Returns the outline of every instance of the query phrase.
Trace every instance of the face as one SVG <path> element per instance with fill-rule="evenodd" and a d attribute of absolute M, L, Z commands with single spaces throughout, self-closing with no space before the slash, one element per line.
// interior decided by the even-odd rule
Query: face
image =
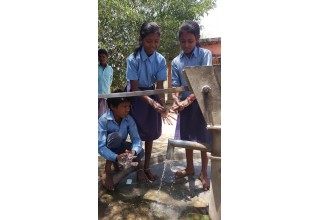
<path fill-rule="evenodd" d="M 100 54 L 99 57 L 99 61 L 101 65 L 106 65 L 107 63 L 107 56 L 104 54 Z"/>
<path fill-rule="evenodd" d="M 195 35 L 190 33 L 183 33 L 180 35 L 179 42 L 180 40 L 180 45 L 183 51 L 186 55 L 190 55 L 195 47 L 198 39 L 197 39 Z"/>
<path fill-rule="evenodd" d="M 116 107 L 111 106 L 112 111 L 114 115 L 115 119 L 121 119 L 127 116 L 130 110 L 131 104 L 130 102 L 123 102 L 121 103 Z"/>
<path fill-rule="evenodd" d="M 156 50 L 159 46 L 160 42 L 160 35 L 155 33 L 151 33 L 153 34 L 148 34 L 142 41 L 142 45 L 144 48 L 144 49 L 148 56 L 152 55 Z"/>

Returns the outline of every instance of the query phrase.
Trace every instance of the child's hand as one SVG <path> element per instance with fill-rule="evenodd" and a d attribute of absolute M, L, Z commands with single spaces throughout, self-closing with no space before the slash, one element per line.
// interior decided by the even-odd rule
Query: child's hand
<path fill-rule="evenodd" d="M 165 110 L 166 108 L 161 105 L 161 104 L 156 101 L 152 99 L 151 104 L 152 106 L 156 111 L 161 112 Z"/>
<path fill-rule="evenodd" d="M 118 163 L 123 166 L 125 166 L 128 156 L 128 154 L 126 151 L 125 153 L 119 154 L 117 156 Z"/>
<path fill-rule="evenodd" d="M 162 120 L 164 124 L 173 125 L 173 121 L 172 123 L 171 119 L 176 120 L 176 118 L 172 116 L 174 115 L 172 114 L 176 114 L 172 109 L 166 108 L 164 112 L 163 110 L 161 113 Z"/>
<path fill-rule="evenodd" d="M 172 110 L 175 111 L 181 111 L 185 108 L 189 106 L 196 98 L 194 94 L 192 94 L 188 96 L 185 100 L 181 101 L 175 101 L 172 107 Z"/>
<path fill-rule="evenodd" d="M 176 102 L 173 104 L 172 109 L 174 111 L 181 111 L 189 105 L 187 98 L 186 100 L 178 102 Z"/>
<path fill-rule="evenodd" d="M 130 163 L 130 166 L 138 166 L 138 162 L 133 162 L 133 159 L 137 157 L 136 155 L 135 157 L 136 152 L 137 151 L 133 150 L 130 152 L 131 151 L 126 150 L 126 153 L 128 151 L 129 152 L 128 156 L 129 155 L 128 157 L 129 159 L 128 163 Z"/>
<path fill-rule="evenodd" d="M 132 151 L 132 152 L 128 150 L 126 150 L 125 153 L 120 154 L 117 156 L 119 164 L 124 166 L 124 168 L 127 168 L 131 166 L 136 166 L 139 164 L 135 162 L 132 162 L 132 160 L 137 156 L 134 156 L 135 152 L 136 151 Z"/>

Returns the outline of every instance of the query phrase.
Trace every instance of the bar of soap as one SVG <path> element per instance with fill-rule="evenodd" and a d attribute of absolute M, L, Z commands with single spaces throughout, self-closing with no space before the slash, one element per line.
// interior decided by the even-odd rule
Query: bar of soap
<path fill-rule="evenodd" d="M 126 184 L 131 184 L 132 183 L 132 179 L 127 179 Z"/>

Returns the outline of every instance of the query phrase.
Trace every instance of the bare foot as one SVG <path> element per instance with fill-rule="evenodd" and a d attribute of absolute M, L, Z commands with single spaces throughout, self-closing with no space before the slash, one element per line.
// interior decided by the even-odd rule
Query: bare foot
<path fill-rule="evenodd" d="M 206 191 L 210 189 L 210 181 L 207 176 L 207 173 L 205 173 L 201 172 L 199 178 L 199 179 L 202 183 L 204 191 L 205 190 Z"/>
<path fill-rule="evenodd" d="M 137 181 L 140 183 L 148 183 L 148 180 L 143 170 L 144 169 L 141 169 L 137 170 Z"/>
<path fill-rule="evenodd" d="M 103 173 L 101 177 L 101 182 L 104 187 L 108 190 L 110 191 L 114 191 L 115 186 L 113 181 L 113 177 L 112 174 Z"/>
<path fill-rule="evenodd" d="M 144 169 L 144 171 L 147 176 L 149 180 L 154 181 L 158 178 L 157 175 L 153 174 L 150 169 L 151 168 L 146 168 L 148 169 Z"/>
<path fill-rule="evenodd" d="M 193 175 L 194 175 L 194 170 L 189 169 L 191 170 L 189 170 L 185 169 L 183 170 L 179 170 L 175 172 L 175 178 L 182 178 L 186 176 Z"/>

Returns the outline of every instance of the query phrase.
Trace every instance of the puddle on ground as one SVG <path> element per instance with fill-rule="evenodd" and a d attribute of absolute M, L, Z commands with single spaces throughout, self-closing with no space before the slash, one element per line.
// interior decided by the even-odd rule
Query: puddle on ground
<path fill-rule="evenodd" d="M 107 192 L 99 183 L 99 200 L 98 204 L 99 220 L 160 220 L 174 220 L 193 219 L 210 220 L 209 213 L 209 195 L 210 191 L 203 191 L 201 183 L 197 178 L 199 175 L 201 167 L 201 161 L 194 161 L 195 171 L 195 176 L 190 176 L 175 180 L 173 171 L 184 168 L 185 161 L 176 161 L 156 164 L 151 166 L 151 170 L 158 176 L 158 180 L 148 184 L 138 184 L 136 180 L 136 172 L 132 172 L 119 183 L 114 192 Z M 132 179 L 132 184 L 126 184 L 127 179 Z M 210 163 L 208 166 L 208 176 L 210 172 Z"/>

